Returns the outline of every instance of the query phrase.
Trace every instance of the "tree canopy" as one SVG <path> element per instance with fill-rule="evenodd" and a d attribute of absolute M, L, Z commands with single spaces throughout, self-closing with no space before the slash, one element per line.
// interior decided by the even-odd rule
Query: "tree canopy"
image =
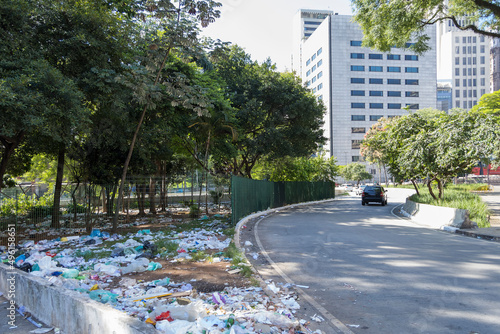
<path fill-rule="evenodd" d="M 500 5 L 498 1 L 472 0 L 415 0 L 411 1 L 403 0 L 352 0 L 352 5 L 355 15 L 355 21 L 359 23 L 364 33 L 363 45 L 388 52 L 392 47 L 407 48 L 407 42 L 415 43 L 409 47 L 417 53 L 423 53 L 434 46 L 428 45 L 429 37 L 426 31 L 427 27 L 441 21 L 451 21 L 460 30 L 470 30 L 482 35 L 494 37 L 500 37 Z"/>

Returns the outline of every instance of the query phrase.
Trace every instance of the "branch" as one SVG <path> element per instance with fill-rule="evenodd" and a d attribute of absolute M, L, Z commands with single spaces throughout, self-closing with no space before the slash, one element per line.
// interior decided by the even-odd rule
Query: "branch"
<path fill-rule="evenodd" d="M 474 25 L 461 26 L 454 15 L 449 17 L 445 17 L 442 19 L 447 19 L 445 18 L 451 19 L 457 28 L 464 31 L 467 30 L 471 30 L 479 34 L 488 36 L 498 38 L 500 37 L 500 33 L 497 33 L 480 29 Z"/>

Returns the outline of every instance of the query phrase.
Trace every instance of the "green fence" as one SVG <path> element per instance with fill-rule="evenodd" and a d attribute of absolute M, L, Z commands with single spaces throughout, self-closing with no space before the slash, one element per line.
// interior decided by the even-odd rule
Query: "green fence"
<path fill-rule="evenodd" d="M 296 203 L 306 202 L 327 199 L 335 197 L 335 190 L 333 182 L 274 182 L 259 180 L 254 180 L 236 176 L 231 177 L 231 193 L 232 223 L 235 224 L 242 218 L 252 213 Z"/>

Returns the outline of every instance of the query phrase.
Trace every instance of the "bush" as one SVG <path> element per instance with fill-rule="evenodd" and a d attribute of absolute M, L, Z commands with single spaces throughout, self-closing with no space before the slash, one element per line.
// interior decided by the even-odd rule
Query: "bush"
<path fill-rule="evenodd" d="M 69 204 L 66 208 L 67 213 L 74 213 L 76 210 L 76 213 L 84 213 L 86 212 L 86 208 L 83 205 L 77 204 L 75 208 L 73 205 L 74 204 Z"/>
<path fill-rule="evenodd" d="M 40 206 L 35 206 L 30 209 L 28 213 L 28 218 L 30 218 L 36 220 L 40 220 L 52 214 L 53 210 L 53 206 L 48 206 L 38 205 Z"/>
<path fill-rule="evenodd" d="M 200 210 L 198 206 L 196 205 L 192 205 L 190 206 L 189 217 L 194 218 L 195 218 L 199 217 L 200 213 Z"/>

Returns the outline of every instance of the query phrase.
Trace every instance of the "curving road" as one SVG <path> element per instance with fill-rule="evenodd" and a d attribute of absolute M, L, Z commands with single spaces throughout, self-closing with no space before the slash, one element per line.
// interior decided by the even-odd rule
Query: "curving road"
<path fill-rule="evenodd" d="M 331 325 L 330 329 L 323 329 L 327 333 L 465 333 L 500 333 L 500 243 L 480 240 L 430 229 L 392 215 L 392 210 L 405 199 L 405 190 L 391 189 L 389 193 L 389 205 L 384 207 L 374 204 L 362 207 L 358 196 L 343 197 L 331 202 L 282 210 L 259 221 L 253 228 L 255 240 L 262 255 L 268 255 L 274 267 L 264 265 L 256 267 L 264 279 L 275 278 L 310 287 L 300 290 L 306 294 L 302 300 L 312 302 L 314 312 L 326 319 L 323 325 Z"/>

